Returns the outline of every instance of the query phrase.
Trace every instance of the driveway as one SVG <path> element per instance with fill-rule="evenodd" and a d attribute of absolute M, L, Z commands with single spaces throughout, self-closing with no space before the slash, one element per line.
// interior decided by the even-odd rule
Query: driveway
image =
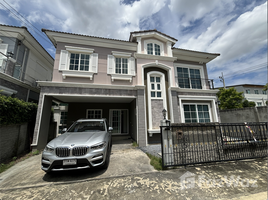
<path fill-rule="evenodd" d="M 111 157 L 110 164 L 107 170 L 93 169 L 59 172 L 50 174 L 46 174 L 41 168 L 41 154 L 37 156 L 34 156 L 19 163 L 14 166 L 6 171 L 0 174 L 0 188 L 3 189 L 26 188 L 40 186 L 44 186 L 53 183 L 63 183 L 84 181 L 92 179 L 99 179 L 113 177 L 119 177 L 136 174 L 152 172 L 156 171 L 150 164 L 147 155 L 140 150 L 135 148 L 131 145 L 131 140 L 125 139 L 126 140 L 114 141 L 113 144 Z"/>

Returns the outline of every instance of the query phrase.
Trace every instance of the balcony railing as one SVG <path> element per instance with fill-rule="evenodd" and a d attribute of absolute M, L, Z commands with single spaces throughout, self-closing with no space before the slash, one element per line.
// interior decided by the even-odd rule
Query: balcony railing
<path fill-rule="evenodd" d="M 213 79 L 209 79 L 195 78 L 180 77 L 176 77 L 177 79 L 177 81 L 178 87 L 182 88 L 199 89 L 214 89 L 214 86 Z"/>

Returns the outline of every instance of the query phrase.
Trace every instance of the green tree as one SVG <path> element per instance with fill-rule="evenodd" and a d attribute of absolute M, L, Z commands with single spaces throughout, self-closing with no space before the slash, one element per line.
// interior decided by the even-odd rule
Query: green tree
<path fill-rule="evenodd" d="M 247 107 L 255 107 L 256 105 L 256 103 L 251 101 L 245 100 L 244 100 L 242 104 L 242 105 L 244 108 Z"/>
<path fill-rule="evenodd" d="M 235 88 L 231 87 L 233 88 L 224 89 L 226 88 L 220 88 L 218 94 L 217 92 L 217 96 L 220 102 L 219 107 L 219 108 L 223 110 L 226 109 L 230 109 L 241 108 L 243 107 L 242 102 L 243 98 L 242 93 L 244 92 L 237 92 Z"/>

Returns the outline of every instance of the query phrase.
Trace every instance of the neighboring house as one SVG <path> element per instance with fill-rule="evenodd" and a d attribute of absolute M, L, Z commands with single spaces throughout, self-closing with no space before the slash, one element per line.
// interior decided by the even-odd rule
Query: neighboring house
<path fill-rule="evenodd" d="M 19 27 L 4 25 L 0 25 L 0 93 L 5 95 L 10 96 L 16 97 L 25 101 L 32 102 L 38 102 L 39 98 L 40 88 L 37 87 L 36 80 L 43 81 L 51 81 L 52 77 L 53 66 L 54 60 L 42 46 L 38 42 L 31 34 L 26 27 Z"/>
<path fill-rule="evenodd" d="M 141 147 L 156 142 L 160 142 L 160 122 L 163 118 L 162 113 L 163 108 L 167 110 L 167 118 L 173 122 L 181 123 L 190 122 L 219 122 L 219 115 L 216 97 L 217 90 L 213 90 L 213 81 L 208 79 L 206 64 L 220 55 L 176 48 L 172 47 L 178 40 L 156 30 L 139 31 L 130 33 L 129 41 L 111 39 L 54 31 L 42 29 L 54 45 L 56 49 L 53 77 L 52 81 L 37 81 L 41 89 L 34 139 L 32 146 L 37 149 L 42 149 L 46 146 L 49 121 L 49 117 L 52 100 L 68 104 L 67 126 L 71 126 L 72 122 L 80 118 L 108 118 L 109 126 L 113 127 L 113 135 L 129 134 Z"/>
<path fill-rule="evenodd" d="M 267 97 L 267 91 L 264 91 L 264 85 L 245 84 L 244 84 L 240 85 L 236 85 L 225 87 L 228 88 L 234 87 L 237 91 L 238 92 L 243 92 L 243 96 L 246 100 L 250 101 L 255 102 L 256 106 L 264 106 L 266 105 Z"/>

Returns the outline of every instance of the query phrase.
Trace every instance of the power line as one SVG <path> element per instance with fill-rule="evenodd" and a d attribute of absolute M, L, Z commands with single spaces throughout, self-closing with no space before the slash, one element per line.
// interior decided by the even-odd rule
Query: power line
<path fill-rule="evenodd" d="M 230 76 L 224 78 L 230 78 L 240 75 L 246 74 L 250 72 L 258 70 L 264 68 L 268 67 L 267 66 L 263 66 L 261 67 L 255 68 L 251 70 L 249 70 L 245 72 L 237 73 Z"/>
<path fill-rule="evenodd" d="M 38 30 L 38 32 L 37 32 L 29 26 L 29 28 L 33 30 L 33 32 L 34 32 L 44 39 L 44 41 L 48 42 L 51 46 L 52 42 L 48 40 L 41 34 L 40 33 L 42 32 L 37 29 L 39 28 L 37 28 L 33 25 L 26 19 L 20 14 L 11 6 L 7 3 L 10 7 L 18 13 L 21 17 L 20 17 L 13 12 L 8 8 L 0 2 L 1 5 L 8 10 L 9 10 L 10 13 L 14 15 L 17 19 L 21 21 L 22 23 L 26 24 L 30 25 L 29 24 L 33 27 Z M 23 19 L 23 20 L 21 19 L 22 17 Z"/>

